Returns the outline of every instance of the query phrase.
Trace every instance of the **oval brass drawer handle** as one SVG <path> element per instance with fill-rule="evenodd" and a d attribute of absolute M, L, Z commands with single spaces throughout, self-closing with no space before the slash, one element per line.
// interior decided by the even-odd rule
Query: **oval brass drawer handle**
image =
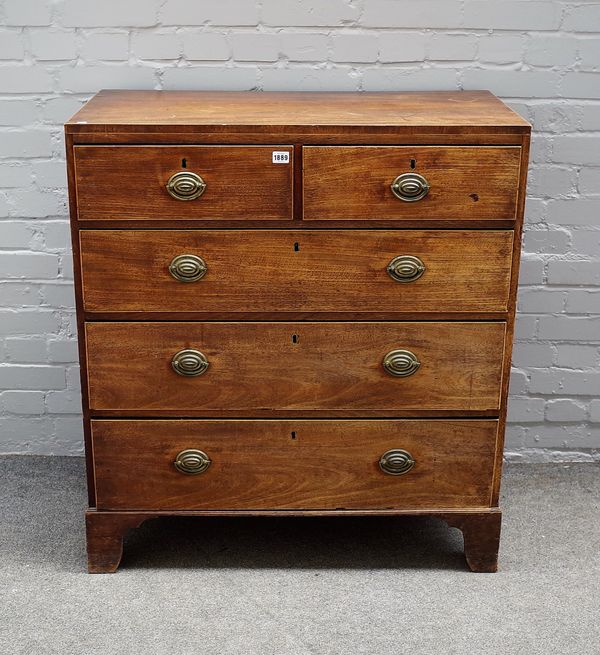
<path fill-rule="evenodd" d="M 179 472 L 190 475 L 197 475 L 206 471 L 212 462 L 205 452 L 195 449 L 187 449 L 178 453 L 173 464 Z"/>
<path fill-rule="evenodd" d="M 421 364 L 415 354 L 410 351 L 402 349 L 397 349 L 391 351 L 386 354 L 383 360 L 383 367 L 390 375 L 398 377 L 407 377 L 413 374 L 417 371 Z"/>
<path fill-rule="evenodd" d="M 429 191 L 429 184 L 423 176 L 415 173 L 404 173 L 395 178 L 391 185 L 391 192 L 398 198 L 406 202 L 415 202 L 425 197 Z"/>
<path fill-rule="evenodd" d="M 208 269 L 206 263 L 201 257 L 191 254 L 182 254 L 174 258 L 169 265 L 169 272 L 174 279 L 183 282 L 194 282 L 204 277 Z"/>
<path fill-rule="evenodd" d="M 406 283 L 413 282 L 422 276 L 425 272 L 426 268 L 423 262 L 419 257 L 408 255 L 401 255 L 391 260 L 387 267 L 387 271 L 390 277 L 397 282 Z"/>
<path fill-rule="evenodd" d="M 201 196 L 204 192 L 207 186 L 202 177 L 194 173 L 186 171 L 181 171 L 171 176 L 166 184 L 166 188 L 169 194 L 175 199 L 185 201 L 193 200 Z"/>
<path fill-rule="evenodd" d="M 385 452 L 381 457 L 379 461 L 380 469 L 385 473 L 391 475 L 402 475 L 408 473 L 414 466 L 416 462 L 412 456 L 408 451 L 401 449 L 392 449 Z"/>
<path fill-rule="evenodd" d="M 185 377 L 190 377 L 202 375 L 209 368 L 209 363 L 204 354 L 199 351 L 192 349 L 185 349 L 176 353 L 173 357 L 171 362 L 173 370 L 178 374 Z"/>

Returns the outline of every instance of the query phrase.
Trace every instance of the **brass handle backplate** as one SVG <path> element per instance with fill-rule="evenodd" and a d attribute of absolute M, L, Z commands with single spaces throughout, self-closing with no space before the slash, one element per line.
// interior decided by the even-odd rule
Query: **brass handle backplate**
<path fill-rule="evenodd" d="M 194 282 L 204 277 L 207 271 L 207 266 L 204 260 L 198 256 L 190 254 L 182 254 L 174 258 L 169 265 L 169 273 L 177 280 L 183 282 Z"/>
<path fill-rule="evenodd" d="M 199 351 L 191 349 L 186 349 L 178 352 L 174 355 L 171 362 L 173 370 L 178 374 L 185 377 L 192 377 L 202 375 L 209 368 L 209 363 L 204 354 Z"/>
<path fill-rule="evenodd" d="M 415 256 L 407 255 L 403 255 L 394 258 L 389 263 L 387 267 L 387 271 L 390 277 L 397 282 L 406 283 L 413 282 L 422 276 L 426 269 L 422 260 Z"/>
<path fill-rule="evenodd" d="M 415 354 L 410 351 L 402 349 L 397 349 L 391 351 L 386 354 L 383 360 L 383 368 L 391 375 L 397 377 L 407 377 L 413 374 L 417 371 L 421 364 Z"/>
<path fill-rule="evenodd" d="M 193 200 L 201 196 L 204 192 L 207 186 L 202 177 L 194 173 L 186 171 L 181 171 L 171 176 L 166 184 L 166 188 L 169 194 L 175 199 L 185 201 Z"/>
<path fill-rule="evenodd" d="M 212 462 L 205 452 L 195 449 L 187 449 L 178 453 L 174 462 L 173 463 L 176 469 L 182 473 L 190 475 L 197 475 L 206 471 Z"/>
<path fill-rule="evenodd" d="M 406 202 L 415 202 L 425 197 L 429 191 L 429 184 L 423 176 L 415 173 L 404 173 L 395 178 L 391 185 L 391 192 L 398 198 Z"/>
<path fill-rule="evenodd" d="M 412 456 L 408 451 L 401 449 L 392 449 L 385 452 L 381 457 L 379 461 L 379 468 L 385 473 L 391 475 L 402 475 L 407 473 L 415 466 L 415 461 Z"/>

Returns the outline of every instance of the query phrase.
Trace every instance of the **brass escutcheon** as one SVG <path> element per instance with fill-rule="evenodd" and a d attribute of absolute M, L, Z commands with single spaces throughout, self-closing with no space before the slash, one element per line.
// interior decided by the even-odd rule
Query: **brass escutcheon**
<path fill-rule="evenodd" d="M 173 357 L 171 362 L 173 370 L 178 374 L 185 377 L 192 377 L 202 375 L 209 368 L 209 363 L 204 354 L 199 351 L 192 349 L 185 349 L 176 353 Z"/>
<path fill-rule="evenodd" d="M 392 449 L 385 452 L 381 457 L 379 461 L 380 469 L 385 473 L 391 475 L 403 475 L 410 471 L 415 466 L 415 461 L 412 456 L 408 451 L 401 449 Z"/>
<path fill-rule="evenodd" d="M 201 257 L 191 254 L 182 254 L 174 258 L 169 265 L 169 272 L 176 280 L 187 283 L 196 281 L 204 277 L 207 271 L 207 266 L 205 262 Z"/>
<path fill-rule="evenodd" d="M 404 283 L 413 282 L 422 276 L 426 269 L 422 260 L 416 256 L 406 255 L 401 255 L 391 260 L 387 267 L 387 272 L 391 278 L 397 282 Z"/>
<path fill-rule="evenodd" d="M 166 184 L 166 188 L 168 192 L 173 198 L 184 201 L 194 200 L 203 194 L 207 186 L 202 177 L 194 173 L 186 171 L 181 171 L 171 176 Z"/>
<path fill-rule="evenodd" d="M 429 191 L 429 184 L 423 176 L 415 173 L 404 173 L 395 178 L 391 185 L 391 192 L 398 198 L 406 202 L 414 202 L 419 200 L 426 196 Z"/>
<path fill-rule="evenodd" d="M 197 475 L 206 471 L 211 464 L 211 460 L 203 451 L 195 449 L 187 449 L 178 453 L 174 462 L 173 462 L 176 469 L 182 473 L 190 475 Z"/>
<path fill-rule="evenodd" d="M 417 371 L 421 364 L 415 354 L 410 351 L 402 349 L 397 349 L 391 351 L 386 354 L 383 360 L 383 368 L 391 375 L 397 377 L 407 377 L 413 374 Z"/>

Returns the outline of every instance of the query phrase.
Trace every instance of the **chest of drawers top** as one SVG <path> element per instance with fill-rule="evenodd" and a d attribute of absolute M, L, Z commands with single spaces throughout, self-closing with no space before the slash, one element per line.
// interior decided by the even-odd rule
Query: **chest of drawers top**
<path fill-rule="evenodd" d="M 369 135 L 386 135 L 390 133 L 407 136 L 461 135 L 469 141 L 469 137 L 524 134 L 530 132 L 529 124 L 488 91 L 457 91 L 384 93 L 267 93 L 184 91 L 133 91 L 103 90 L 92 98 L 66 125 L 66 132 L 102 142 L 118 142 L 125 135 L 156 133 L 162 139 L 168 139 L 171 134 L 195 133 L 233 135 L 244 133 L 258 139 L 261 133 L 271 134 L 277 132 L 308 137 L 320 133 L 352 135 L 351 143 Z"/>

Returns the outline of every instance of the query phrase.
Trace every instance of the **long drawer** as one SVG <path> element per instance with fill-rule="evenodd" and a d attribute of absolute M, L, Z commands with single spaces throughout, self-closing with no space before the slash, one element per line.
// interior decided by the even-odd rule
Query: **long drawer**
<path fill-rule="evenodd" d="M 89 312 L 168 312 L 174 314 L 196 312 L 238 314 L 266 313 L 373 312 L 388 315 L 403 312 L 502 312 L 507 310 L 509 293 L 513 231 L 428 231 L 406 230 L 373 231 L 361 230 L 338 231 L 270 230 L 261 231 L 177 230 L 82 230 L 80 236 L 84 307 Z"/>
<path fill-rule="evenodd" d="M 262 421 L 158 420 L 93 420 L 92 425 L 93 454 L 95 466 L 98 509 L 295 509 L 424 508 L 485 507 L 489 506 L 497 429 L 496 420 L 346 420 L 340 421 L 300 420 Z"/>
<path fill-rule="evenodd" d="M 521 151 L 520 147 L 410 146 L 305 146 L 303 150 L 304 220 L 424 220 L 454 219 L 459 221 L 486 220 L 515 221 L 516 214 Z"/>
<path fill-rule="evenodd" d="M 291 146 L 74 146 L 75 177 L 79 220 L 153 219 L 167 222 L 178 219 L 221 220 L 239 221 L 256 220 L 291 220 L 293 199 L 293 159 Z M 276 161 L 277 153 L 287 153 L 287 164 Z"/>
<path fill-rule="evenodd" d="M 239 323 L 150 323 L 86 323 L 86 339 L 89 398 L 91 410 L 117 410 L 121 412 L 173 412 L 181 415 L 228 416 L 266 416 L 272 412 L 322 415 L 377 416 L 403 411 L 417 414 L 434 411 L 493 415 L 499 408 L 505 333 L 504 322 L 473 322 Z"/>

